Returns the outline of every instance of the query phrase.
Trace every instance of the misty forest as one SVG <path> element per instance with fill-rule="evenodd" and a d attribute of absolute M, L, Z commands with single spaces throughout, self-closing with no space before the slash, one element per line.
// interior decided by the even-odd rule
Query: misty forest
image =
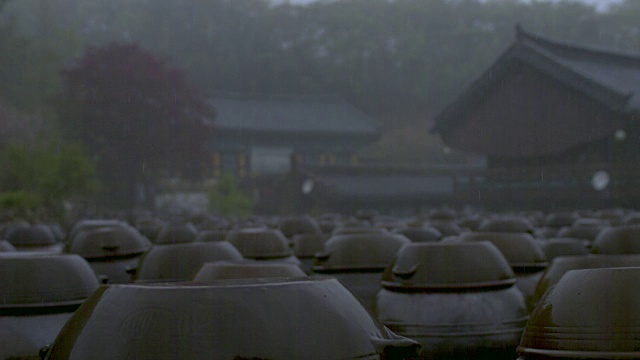
<path fill-rule="evenodd" d="M 337 94 L 379 122 L 384 132 L 380 140 L 360 155 L 367 161 L 429 163 L 447 161 L 437 137 L 428 133 L 432 117 L 473 80 L 512 42 L 516 23 L 535 34 L 587 46 L 632 53 L 640 51 L 640 2 L 626 1 L 602 11 L 578 2 L 490 0 L 361 0 L 319 1 L 306 5 L 272 3 L 264 0 L 112 0 L 5 0 L 0 2 L 0 112 L 5 120 L 0 126 L 1 166 L 0 189 L 3 205 L 17 202 L 55 204 L 61 199 L 99 191 L 109 177 L 96 173 L 95 162 L 118 154 L 100 153 L 99 139 L 87 139 L 91 124 L 77 122 L 87 109 L 78 107 L 78 91 L 71 90 L 88 79 L 73 78 L 100 48 L 126 46 L 141 54 L 141 69 L 157 69 L 133 72 L 154 78 L 163 86 L 179 86 L 187 95 L 178 100 L 198 113 L 214 116 L 215 109 L 198 108 L 198 100 L 217 93 Z M 90 110 L 108 119 L 108 105 L 94 103 Z M 190 144 L 194 149 L 170 150 L 164 155 L 200 151 Z M 125 101 L 135 95 L 128 94 L 122 106 L 130 106 L 131 114 L 142 110 Z M 158 131 L 175 132 L 172 128 L 159 126 Z M 191 134 L 205 134 L 201 130 L 191 128 Z M 126 94 L 126 88 L 115 89 L 115 93 Z M 30 159 L 17 167 L 18 159 Z M 146 89 L 161 92 L 152 85 Z"/>

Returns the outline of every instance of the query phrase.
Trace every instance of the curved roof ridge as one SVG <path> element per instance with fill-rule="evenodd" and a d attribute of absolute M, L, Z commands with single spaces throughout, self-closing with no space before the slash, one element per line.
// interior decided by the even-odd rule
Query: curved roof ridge
<path fill-rule="evenodd" d="M 316 102 L 347 102 L 344 98 L 336 94 L 302 94 L 280 93 L 254 93 L 232 92 L 218 91 L 213 93 L 211 97 L 216 98 L 238 99 L 260 101 L 294 101 L 299 102 L 303 101 Z"/>
<path fill-rule="evenodd" d="M 636 66 L 640 67 L 640 54 L 626 53 L 619 51 L 613 51 L 601 48 L 591 47 L 553 40 L 536 35 L 526 31 L 518 24 L 516 26 L 516 40 L 521 43 L 540 47 L 558 56 L 577 57 L 587 57 L 592 60 L 598 60 L 610 62 L 615 61 L 631 66 Z"/>

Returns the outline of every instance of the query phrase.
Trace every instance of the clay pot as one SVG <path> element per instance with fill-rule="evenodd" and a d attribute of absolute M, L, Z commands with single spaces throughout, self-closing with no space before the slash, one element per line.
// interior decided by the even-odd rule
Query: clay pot
<path fill-rule="evenodd" d="M 543 272 L 548 265 L 544 252 L 539 244 L 530 234 L 524 233 L 501 233 L 481 232 L 475 233 L 469 232 L 459 236 L 459 241 L 489 241 L 495 245 L 503 254 L 516 274 L 517 286 L 524 294 L 529 310 L 533 310 L 535 299 L 534 297 L 537 284 Z"/>
<path fill-rule="evenodd" d="M 311 272 L 314 260 L 315 254 L 320 252 L 324 249 L 324 245 L 330 236 L 326 234 L 298 234 L 293 237 L 293 247 L 294 255 L 300 260 L 302 268 L 307 272 Z"/>
<path fill-rule="evenodd" d="M 358 296 L 366 307 L 370 307 L 380 287 L 382 272 L 391 262 L 402 245 L 407 244 L 411 241 L 402 235 L 386 233 L 387 234 L 357 234 L 332 236 L 325 244 L 322 252 L 316 255 L 312 269 L 314 273 L 328 274 L 339 279 L 344 285 Z"/>
<path fill-rule="evenodd" d="M 531 221 L 524 217 L 509 216 L 507 217 L 500 217 L 485 219 L 481 224 L 478 231 L 481 232 L 494 232 L 517 233 L 533 233 L 534 229 L 534 226 Z"/>
<path fill-rule="evenodd" d="M 426 226 L 424 227 L 406 227 L 393 231 L 396 233 L 403 235 L 409 239 L 413 242 L 435 242 L 440 240 L 444 235 L 436 228 L 431 226 Z"/>
<path fill-rule="evenodd" d="M 562 227 L 570 226 L 581 217 L 575 212 L 555 212 L 547 215 L 544 221 L 544 226 L 547 227 L 558 229 Z"/>
<path fill-rule="evenodd" d="M 529 316 L 523 295 L 515 286 L 516 280 L 509 264 L 500 251 L 490 242 L 479 241 L 458 243 L 414 243 L 403 246 L 394 261 L 385 271 L 382 282 L 383 289 L 377 294 L 374 309 L 377 318 L 396 333 L 413 338 L 423 345 L 422 357 L 429 359 L 513 359 L 523 328 Z"/>
<path fill-rule="evenodd" d="M 49 226 L 40 224 L 42 225 L 22 225 L 16 226 L 7 231 L 5 235 L 5 240 L 9 241 L 16 249 L 18 251 L 31 251 L 40 252 L 63 253 L 65 249 L 65 244 L 57 239 L 56 236 Z"/>
<path fill-rule="evenodd" d="M 114 219 L 84 219 L 76 222 L 70 231 L 67 237 L 69 243 L 73 243 L 75 236 L 82 231 L 92 229 L 104 227 L 121 226 L 130 226 L 125 222 Z"/>
<path fill-rule="evenodd" d="M 622 221 L 622 225 L 640 225 L 640 212 L 633 212 L 628 214 L 627 214 L 623 217 Z"/>
<path fill-rule="evenodd" d="M 369 226 L 347 226 L 339 225 L 332 231 L 331 235 L 339 235 L 362 234 L 383 234 L 389 232 L 384 228 L 377 228 Z"/>
<path fill-rule="evenodd" d="M 569 238 L 552 238 L 548 239 L 537 240 L 544 252 L 547 261 L 551 261 L 555 258 L 561 256 L 576 256 L 589 254 L 589 246 L 590 244 L 588 240 Z"/>
<path fill-rule="evenodd" d="M 198 232 L 197 228 L 191 222 L 176 222 L 174 223 L 167 223 L 163 225 L 158 234 L 155 243 L 160 245 L 184 243 L 194 242 Z"/>
<path fill-rule="evenodd" d="M 288 241 L 284 235 L 279 229 L 261 228 L 243 228 L 230 231 L 227 235 L 225 239 L 239 250 L 243 257 L 250 259 L 262 261 L 268 261 L 287 262 L 300 265 L 300 261 L 294 256 Z"/>
<path fill-rule="evenodd" d="M 205 263 L 217 261 L 241 261 L 243 258 L 239 251 L 232 245 L 226 241 L 217 242 L 188 243 L 168 245 L 155 245 L 142 259 L 139 271 L 138 270 L 136 281 L 142 282 L 159 281 L 185 281 L 190 280 Z"/>
<path fill-rule="evenodd" d="M 436 229 L 441 233 L 443 237 L 452 236 L 456 236 L 464 232 L 464 231 L 457 223 L 453 221 L 449 221 L 433 220 L 423 225 L 432 227 Z"/>
<path fill-rule="evenodd" d="M 428 211 L 427 217 L 432 220 L 439 220 L 448 221 L 455 220 L 457 217 L 457 212 L 454 210 L 450 208 L 440 208 L 436 209 L 432 209 Z"/>
<path fill-rule="evenodd" d="M 15 247 L 9 242 L 5 240 L 0 240 L 0 252 L 13 252 L 17 251 Z"/>
<path fill-rule="evenodd" d="M 228 232 L 225 230 L 206 230 L 198 232 L 198 233 L 195 239 L 195 242 L 209 242 L 224 241 Z"/>
<path fill-rule="evenodd" d="M 604 220 L 608 221 L 612 226 L 620 226 L 625 215 L 625 211 L 621 209 L 617 209 L 602 209 L 595 211 L 592 215 L 593 218 Z"/>
<path fill-rule="evenodd" d="M 628 225 L 630 226 L 612 227 L 604 228 L 592 243 L 591 252 L 595 254 L 640 254 L 640 225 Z"/>
<path fill-rule="evenodd" d="M 345 288 L 336 279 L 319 279 L 300 278 L 287 280 L 247 280 L 204 284 L 196 283 L 104 286 L 77 312 L 51 347 L 46 358 L 51 360 L 64 359 L 324 359 L 405 358 L 416 357 L 419 346 L 416 342 L 396 335 L 379 325 Z"/>
<path fill-rule="evenodd" d="M 150 241 L 133 227 L 120 223 L 115 225 L 91 228 L 77 232 L 70 246 L 69 252 L 77 254 L 87 259 L 95 272 L 107 282 L 114 283 L 123 283 L 132 282 L 139 265 L 140 257 L 153 246 Z"/>
<path fill-rule="evenodd" d="M 321 232 L 320 227 L 317 221 L 313 218 L 309 216 L 295 216 L 293 217 L 288 217 L 280 220 L 278 227 L 283 234 L 289 239 L 293 238 L 294 235 L 301 234 L 320 234 Z"/>
<path fill-rule="evenodd" d="M 84 259 L 77 255 L 34 254 L 13 252 L 0 254 L 0 292 L 2 299 L 0 303 L 0 359 L 38 358 L 40 348 L 53 342 L 60 330 L 76 310 L 100 285 L 97 277 Z"/>
<path fill-rule="evenodd" d="M 135 220 L 135 227 L 139 232 L 150 240 L 150 241 L 155 242 L 158 234 L 163 226 L 163 222 L 159 219 L 154 217 L 142 217 Z"/>
<path fill-rule="evenodd" d="M 581 225 L 577 226 L 566 227 L 560 228 L 557 233 L 556 237 L 581 239 L 587 240 L 591 242 L 595 240 L 600 232 L 605 228 L 601 226 L 591 226 Z"/>
<path fill-rule="evenodd" d="M 467 229 L 471 231 L 477 231 L 484 220 L 482 217 L 477 216 L 475 217 L 468 217 L 461 219 L 455 222 L 462 228 Z"/>
<path fill-rule="evenodd" d="M 640 255 L 588 255 L 586 256 L 566 256 L 555 258 L 551 263 L 544 273 L 539 282 L 535 292 L 535 300 L 536 302 L 543 296 L 545 292 L 557 283 L 564 274 L 571 270 L 622 267 L 640 267 Z"/>
<path fill-rule="evenodd" d="M 227 262 L 217 261 L 219 262 L 205 263 L 192 280 L 201 282 L 208 281 L 238 279 L 285 277 L 302 277 L 306 276 L 305 272 L 294 264 L 280 263 L 252 262 Z"/>
<path fill-rule="evenodd" d="M 574 270 L 567 272 L 552 289 L 547 292 L 531 316 L 522 337 L 518 352 L 521 360 L 546 359 L 640 359 L 640 339 L 637 334 L 640 327 L 640 286 L 638 279 L 640 275 L 640 268 L 604 268 L 600 269 Z"/>

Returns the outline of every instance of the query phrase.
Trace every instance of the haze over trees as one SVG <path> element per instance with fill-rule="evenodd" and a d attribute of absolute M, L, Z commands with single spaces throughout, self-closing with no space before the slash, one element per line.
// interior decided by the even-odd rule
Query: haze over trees
<path fill-rule="evenodd" d="M 306 6 L 274 5 L 264 0 L 110 0 L 0 0 L 0 69 L 0 110 L 7 109 L 14 119 L 41 119 L 54 128 L 73 120 L 68 112 L 57 113 L 54 99 L 63 91 L 63 69 L 79 65 L 87 47 L 101 47 L 113 42 L 135 44 L 166 61 L 166 67 L 184 69 L 184 80 L 206 95 L 216 92 L 326 94 L 338 94 L 382 123 L 387 130 L 383 140 L 364 154 L 375 161 L 449 161 L 436 138 L 428 134 L 430 118 L 486 68 L 514 39 L 514 24 L 519 23 L 529 32 L 582 45 L 640 53 L 640 1 L 628 0 L 604 13 L 583 4 L 567 1 L 551 2 L 533 1 L 529 3 L 512 0 L 348 0 L 315 2 Z M 161 171 L 154 159 L 144 166 L 155 175 Z M 139 111 L 124 103 L 128 111 Z"/>

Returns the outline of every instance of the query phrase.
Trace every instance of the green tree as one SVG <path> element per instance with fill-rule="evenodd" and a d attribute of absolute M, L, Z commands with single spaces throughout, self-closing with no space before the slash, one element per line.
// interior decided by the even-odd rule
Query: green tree
<path fill-rule="evenodd" d="M 61 212 L 64 201 L 72 201 L 92 196 L 99 187 L 96 177 L 95 165 L 85 154 L 79 145 L 51 142 L 41 145 L 7 144 L 0 152 L 0 190 L 5 208 L 11 206 L 31 208 L 41 206 L 50 211 L 56 213 Z"/>
<path fill-rule="evenodd" d="M 253 206 L 252 198 L 241 192 L 232 173 L 224 173 L 217 181 L 209 193 L 209 210 L 215 213 L 226 216 L 246 216 L 251 215 Z"/>
<path fill-rule="evenodd" d="M 97 161 L 98 173 L 104 185 L 111 206 L 128 206 L 148 204 L 153 201 L 153 189 L 162 177 L 176 174 L 193 178 L 201 175 L 215 115 L 214 110 L 187 81 L 183 72 L 134 43 L 121 44 L 111 43 L 101 47 L 90 47 L 79 63 L 63 72 L 64 87 L 58 109 L 68 132 L 84 143 Z"/>

